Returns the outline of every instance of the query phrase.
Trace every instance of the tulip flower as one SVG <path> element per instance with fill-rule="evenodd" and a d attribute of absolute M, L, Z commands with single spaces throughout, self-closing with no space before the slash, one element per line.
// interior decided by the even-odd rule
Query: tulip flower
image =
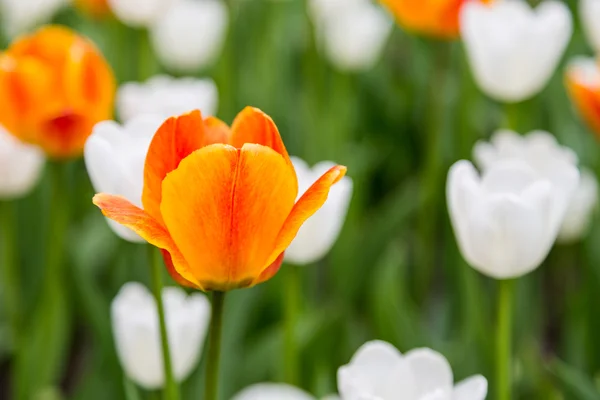
<path fill-rule="evenodd" d="M 197 109 L 201 110 L 203 115 L 212 115 L 216 114 L 218 103 L 218 92 L 215 82 L 210 79 L 182 78 L 178 79 L 163 75 L 156 75 L 144 83 L 129 82 L 122 85 L 117 92 L 117 111 L 122 121 L 128 121 L 137 116 L 145 114 L 160 115 L 165 119 L 172 116 L 182 114 Z"/>
<path fill-rule="evenodd" d="M 84 12 L 96 18 L 104 17 L 110 14 L 110 8 L 107 0 L 74 0 L 75 5 Z"/>
<path fill-rule="evenodd" d="M 142 207 L 142 196 L 144 169 L 144 164 L 150 143 L 155 133 L 165 119 L 152 115 L 143 115 L 130 120 L 122 126 L 113 121 L 104 121 L 97 124 L 85 145 L 84 157 L 89 176 L 96 191 L 123 196 L 138 207 Z M 109 219 L 108 220 L 109 225 L 117 235 L 128 241 L 135 242 L 145 242 L 142 238 L 131 230 Z"/>
<path fill-rule="evenodd" d="M 155 298 L 144 286 L 136 282 L 129 282 L 123 286 L 111 304 L 111 312 L 113 331 L 117 352 L 125 373 L 135 383 L 149 390 L 162 388 L 165 383 L 158 316 Z M 188 296 L 181 288 L 165 287 L 162 291 L 162 299 L 166 314 L 166 324 L 171 352 L 171 360 L 176 381 L 184 381 L 197 365 L 206 335 L 210 317 L 210 304 L 204 295 L 197 293 Z"/>
<path fill-rule="evenodd" d="M 548 179 L 537 172 L 528 164 L 520 160 L 508 160 L 495 163 L 480 176 L 470 162 L 462 160 L 454 164 L 449 171 L 447 185 L 447 197 L 449 213 L 459 247 L 463 256 L 471 266 L 484 274 L 497 279 L 505 279 L 519 277 L 537 268 L 548 254 L 557 236 L 569 203 L 570 198 L 578 184 L 579 175 L 576 167 L 567 163 L 561 163 L 563 170 L 556 172 L 561 174 L 560 178 Z M 554 182 L 561 182 L 562 187 L 555 187 Z"/>
<path fill-rule="evenodd" d="M 355 354 L 349 363 L 338 370 L 338 389 L 342 400 L 378 399 L 383 400 L 414 400 L 437 399 L 470 400 L 484 400 L 487 393 L 487 380 L 479 375 L 473 376 L 454 385 L 452 369 L 444 356 L 432 350 L 425 348 L 411 350 L 403 355 L 391 344 L 381 341 L 372 341 L 364 344 Z"/>
<path fill-rule="evenodd" d="M 588 40 L 596 52 L 600 52 L 600 0 L 580 0 L 579 5 L 580 17 L 584 31 Z"/>
<path fill-rule="evenodd" d="M 569 9 L 561 2 L 554 0 L 544 1 L 534 10 L 523 0 L 505 0 L 493 2 L 487 5 L 476 2 L 467 2 L 461 10 L 460 23 L 461 32 L 470 65 L 475 79 L 481 90 L 494 99 L 505 102 L 518 102 L 534 96 L 543 89 L 552 75 L 569 41 L 572 31 L 572 23 Z"/>
<path fill-rule="evenodd" d="M 91 42 L 66 28 L 57 26 L 47 26 L 30 35 L 22 37 L 11 44 L 8 50 L 0 54 L 0 123 L 10 132 L 25 142 L 38 145 L 52 158 L 69 158 L 82 154 L 84 144 L 96 122 L 111 118 L 115 87 L 114 78 L 108 64 Z"/>
<path fill-rule="evenodd" d="M 453 39 L 459 37 L 459 12 L 461 8 L 469 0 L 380 0 L 390 11 L 396 18 L 399 24 L 406 29 L 429 36 L 445 39 Z M 489 2 L 489 0 L 482 0 L 482 2 Z"/>
<path fill-rule="evenodd" d="M 367 1 L 346 4 L 334 15 L 326 18 L 316 26 L 319 31 L 325 53 L 332 64 L 341 71 L 358 72 L 371 69 L 380 58 L 392 28 L 392 23 L 384 11 L 378 6 Z"/>
<path fill-rule="evenodd" d="M 201 1 L 187 0 L 179 0 L 162 15 L 151 28 L 151 38 L 156 54 L 163 65 L 171 70 L 185 72 L 193 72 L 206 67 L 213 63 L 221 52 L 225 39 L 228 23 L 228 10 L 223 0 L 205 0 Z"/>
<path fill-rule="evenodd" d="M 168 11 L 168 9 L 178 0 L 106 0 L 113 14 L 122 22 L 127 25 L 134 27 L 149 27 L 159 19 L 162 14 Z"/>
<path fill-rule="evenodd" d="M 332 167 L 314 183 L 296 203 L 298 184 L 294 168 L 276 127 L 272 120 L 258 109 L 247 107 L 236 117 L 231 128 L 214 117 L 203 120 L 199 111 L 168 119 L 159 129 L 152 140 L 146 160 L 142 201 L 143 209 L 137 207 L 123 197 L 106 194 L 95 195 L 94 202 L 107 217 L 133 230 L 150 243 L 162 249 L 166 264 L 173 277 L 182 284 L 203 290 L 223 291 L 255 285 L 271 278 L 280 267 L 284 250 L 288 247 L 303 223 L 325 203 L 331 186 L 345 176 L 346 168 L 341 166 Z"/>
<path fill-rule="evenodd" d="M 40 149 L 34 146 L 22 143 L 7 132 L 0 125 L 0 199 L 8 199 L 17 198 L 26 195 L 35 185 L 38 181 L 41 174 L 45 159 L 43 154 Z"/>
<path fill-rule="evenodd" d="M 6 34 L 10 37 L 14 37 L 27 31 L 39 25 L 47 22 L 63 7 L 67 4 L 67 0 L 0 0 L 0 14 L 2 17 L 2 26 Z"/>
<path fill-rule="evenodd" d="M 600 138 L 600 62 L 591 58 L 583 57 L 577 57 L 569 63 L 566 73 L 566 85 L 570 96 L 583 118 Z"/>
<path fill-rule="evenodd" d="M 286 251 L 285 258 L 289 262 L 300 265 L 310 264 L 324 257 L 329 251 L 335 242 L 342 228 L 351 198 L 353 187 L 353 183 L 350 177 L 343 177 L 331 190 L 324 206 L 305 222 Z M 299 184 L 299 195 L 303 194 L 316 179 L 336 164 L 327 161 L 316 164 L 312 169 L 301 159 L 292 156 L 292 162 L 295 168 Z"/>
<path fill-rule="evenodd" d="M 267 383 L 262 383 L 249 386 L 234 396 L 232 400 L 315 400 L 315 397 L 302 390 L 290 385 L 285 384 Z"/>
<path fill-rule="evenodd" d="M 593 172 L 587 169 L 581 170 L 580 182 L 574 193 L 559 232 L 558 241 L 562 243 L 567 243 L 574 242 L 582 238 L 587 234 L 592 218 L 591 218 L 598 202 L 598 184 L 597 179 Z"/>

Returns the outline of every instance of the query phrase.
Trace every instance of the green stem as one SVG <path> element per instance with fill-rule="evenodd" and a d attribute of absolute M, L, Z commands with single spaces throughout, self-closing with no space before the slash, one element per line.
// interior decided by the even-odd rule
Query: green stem
<path fill-rule="evenodd" d="M 298 385 L 298 370 L 299 364 L 298 349 L 295 334 L 295 328 L 297 324 L 299 311 L 300 289 L 300 277 L 298 273 L 299 267 L 289 265 L 284 274 L 286 279 L 284 287 L 285 293 L 285 323 L 284 346 L 284 354 L 285 360 L 284 364 L 285 380 L 288 384 Z"/>
<path fill-rule="evenodd" d="M 165 376 L 165 398 L 169 400 L 177 400 L 180 398 L 178 385 L 174 378 L 170 353 L 167 328 L 166 327 L 165 314 L 162 296 L 162 275 L 163 267 L 157 254 L 157 250 L 152 246 L 148 245 L 149 256 L 150 262 L 153 292 L 156 300 L 160 327 L 164 374 Z"/>
<path fill-rule="evenodd" d="M 218 400 L 219 372 L 219 368 L 223 311 L 224 306 L 225 292 L 214 291 L 212 298 L 212 312 L 209 333 L 209 347 L 207 357 L 206 371 L 205 394 L 204 400 Z"/>
<path fill-rule="evenodd" d="M 12 342 L 15 347 L 19 336 L 21 322 L 20 303 L 20 282 L 16 256 L 17 243 L 15 238 L 17 225 L 16 218 L 16 210 L 12 201 L 0 201 L 0 219 L 2 239 L 2 257 L 1 261 L 3 289 L 5 295 L 4 299 L 9 315 L 11 328 Z"/>
<path fill-rule="evenodd" d="M 155 61 L 151 45 L 148 31 L 145 29 L 139 31 L 138 52 L 138 74 L 137 78 L 141 81 L 145 81 L 152 76 L 155 70 Z"/>
<path fill-rule="evenodd" d="M 519 103 L 504 103 L 504 128 L 518 132 L 519 126 L 519 121 L 520 107 Z"/>
<path fill-rule="evenodd" d="M 512 334 L 512 311 L 514 291 L 514 280 L 498 280 L 498 303 L 496 347 L 496 384 L 497 400 L 511 400 L 511 366 L 512 342 L 511 338 Z"/>

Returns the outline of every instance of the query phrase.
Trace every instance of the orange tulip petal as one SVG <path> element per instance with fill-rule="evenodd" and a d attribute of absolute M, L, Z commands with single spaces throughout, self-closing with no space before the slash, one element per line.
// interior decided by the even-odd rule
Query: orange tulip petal
<path fill-rule="evenodd" d="M 335 166 L 330 169 L 317 180 L 302 196 L 294 206 L 277 237 L 275 248 L 266 264 L 269 265 L 288 247 L 296 235 L 302 224 L 320 208 L 326 202 L 331 186 L 343 178 L 347 170 L 345 166 Z"/>
<path fill-rule="evenodd" d="M 167 271 L 174 280 L 180 285 L 192 288 L 200 288 L 196 285 L 195 285 L 184 278 L 178 273 L 173 262 L 172 256 L 168 251 L 164 249 L 160 249 Z"/>
<path fill-rule="evenodd" d="M 240 151 L 232 146 L 215 144 L 198 150 L 182 161 L 180 166 L 167 177 L 163 184 L 163 199 L 161 210 L 165 222 L 173 239 L 188 261 L 197 281 L 205 288 L 213 290 L 227 290 L 240 287 L 250 286 L 263 271 L 274 246 L 276 237 L 293 206 L 295 195 L 293 191 L 296 181 L 282 156 L 268 147 L 252 144 L 245 144 Z"/>
<path fill-rule="evenodd" d="M 117 196 L 106 194 L 96 194 L 93 199 L 93 203 L 100 208 L 105 216 L 131 229 L 151 244 L 167 251 L 170 255 L 172 259 L 173 269 L 180 275 L 182 280 L 187 281 L 189 285 L 200 288 L 201 287 L 189 273 L 189 267 L 185 259 L 173 241 L 169 233 L 155 220 L 143 210 L 130 203 L 128 200 L 121 196 Z"/>
<path fill-rule="evenodd" d="M 211 116 L 205 119 L 204 121 L 206 140 L 206 145 L 210 144 L 221 143 L 228 143 L 231 131 L 229 126 L 225 123 L 219 119 Z"/>
<path fill-rule="evenodd" d="M 275 261 L 266 268 L 253 283 L 253 286 L 259 284 L 268 280 L 272 278 L 279 270 L 283 262 L 284 258 L 284 253 L 281 253 L 275 260 Z"/>
<path fill-rule="evenodd" d="M 149 148 L 145 163 L 144 176 L 144 186 L 142 198 L 144 209 L 150 216 L 164 225 L 163 219 L 160 212 L 160 207 L 162 196 L 162 183 L 168 173 L 176 169 L 181 161 L 193 152 L 204 145 L 204 125 L 200 111 L 196 110 L 178 117 L 171 117 L 165 121 L 155 134 Z"/>
<path fill-rule="evenodd" d="M 593 129 L 597 136 L 600 136 L 600 89 L 587 86 L 576 77 L 577 72 L 572 72 L 567 74 L 566 85 L 570 97 L 577 107 L 580 114 L 589 126 Z"/>

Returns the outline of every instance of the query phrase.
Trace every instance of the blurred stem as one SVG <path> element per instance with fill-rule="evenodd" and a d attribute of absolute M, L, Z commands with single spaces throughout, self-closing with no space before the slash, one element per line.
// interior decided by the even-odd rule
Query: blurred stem
<path fill-rule="evenodd" d="M 4 293 L 4 301 L 9 314 L 11 329 L 11 338 L 13 345 L 16 345 L 19 335 L 21 320 L 20 306 L 21 302 L 20 297 L 20 282 L 16 256 L 17 243 L 16 238 L 16 229 L 17 225 L 15 204 L 11 201 L 0 201 L 0 219 L 2 239 L 2 257 L 1 261 L 3 289 Z"/>
<path fill-rule="evenodd" d="M 206 371 L 205 394 L 204 400 L 218 400 L 219 372 L 222 324 L 225 292 L 214 291 L 212 298 L 212 306 L 211 319 L 209 331 L 209 346 L 207 358 Z"/>
<path fill-rule="evenodd" d="M 294 385 L 298 385 L 298 368 L 299 364 L 298 349 L 295 336 L 295 328 L 297 324 L 299 311 L 300 289 L 300 284 L 299 267 L 290 265 L 284 273 L 286 280 L 283 286 L 285 293 L 285 322 L 284 345 L 284 354 L 285 360 L 284 364 L 285 370 L 285 381 L 290 384 Z"/>
<path fill-rule="evenodd" d="M 504 103 L 504 128 L 518 132 L 519 128 L 518 123 L 519 123 L 520 103 Z"/>
<path fill-rule="evenodd" d="M 162 293 L 162 275 L 163 267 L 161 261 L 156 249 L 152 246 L 148 245 L 150 268 L 151 266 L 151 274 L 153 291 L 157 306 L 160 329 L 163 360 L 163 364 L 165 379 L 165 398 L 169 400 L 177 400 L 180 398 L 178 386 L 174 379 L 169 346 L 168 334 L 166 326 L 165 315 Z"/>
<path fill-rule="evenodd" d="M 139 31 L 138 52 L 138 81 L 145 81 L 153 75 L 154 71 L 154 63 L 155 61 L 152 48 L 150 43 L 149 32 L 145 29 Z"/>
<path fill-rule="evenodd" d="M 498 280 L 498 286 L 497 335 L 496 339 L 497 343 L 496 352 L 496 386 L 497 400 L 511 400 L 511 366 L 512 342 L 511 338 L 512 334 L 512 311 L 514 292 L 514 280 Z"/>

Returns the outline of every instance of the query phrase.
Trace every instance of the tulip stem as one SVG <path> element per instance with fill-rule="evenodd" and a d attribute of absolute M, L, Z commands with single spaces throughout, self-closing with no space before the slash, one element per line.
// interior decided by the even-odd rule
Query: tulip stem
<path fill-rule="evenodd" d="M 219 373 L 220 351 L 221 346 L 222 326 L 225 292 L 214 291 L 212 295 L 212 302 L 211 319 L 209 331 L 209 347 L 207 357 L 206 371 L 205 394 L 204 400 L 218 400 Z"/>
<path fill-rule="evenodd" d="M 16 211 L 13 202 L 8 201 L 0 201 L 0 218 L 2 241 L 2 256 L 1 263 L 2 273 L 1 278 L 4 294 L 4 299 L 9 315 L 11 327 L 11 339 L 14 346 L 19 337 L 19 333 L 21 318 L 19 306 L 20 302 L 20 282 L 18 269 L 16 263 L 16 245 Z"/>
<path fill-rule="evenodd" d="M 168 334 L 166 324 L 164 307 L 162 295 L 162 276 L 163 266 L 157 254 L 156 249 L 152 246 L 148 245 L 153 291 L 157 305 L 160 329 L 165 381 L 165 398 L 169 400 L 177 400 L 180 398 L 178 385 L 174 378 L 170 353 Z"/>
<path fill-rule="evenodd" d="M 298 271 L 299 267 L 289 265 L 285 272 L 286 283 L 283 287 L 285 291 L 285 315 L 284 338 L 284 355 L 285 359 L 284 364 L 285 381 L 290 384 L 294 385 L 298 385 L 298 367 L 299 363 L 298 356 L 298 350 L 295 335 L 295 329 L 298 317 L 300 290 L 300 283 Z"/>
<path fill-rule="evenodd" d="M 511 400 L 511 366 L 512 342 L 511 338 L 512 334 L 512 311 L 514 291 L 514 280 L 498 280 L 498 287 L 497 334 L 496 341 L 497 345 L 496 350 L 496 382 L 497 400 Z"/>

